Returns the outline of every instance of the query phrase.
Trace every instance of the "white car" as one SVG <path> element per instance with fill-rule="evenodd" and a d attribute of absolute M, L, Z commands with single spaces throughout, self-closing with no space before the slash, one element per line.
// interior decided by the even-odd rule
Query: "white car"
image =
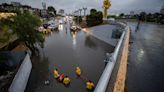
<path fill-rule="evenodd" d="M 59 24 L 64 24 L 65 21 L 62 19 L 60 19 L 59 22 Z"/>
<path fill-rule="evenodd" d="M 48 28 L 53 30 L 58 28 L 58 25 L 53 23 L 54 24 L 50 24 L 48 27 Z"/>
<path fill-rule="evenodd" d="M 57 29 L 59 24 L 56 22 L 52 20 L 47 23 L 49 24 L 48 28 L 52 30 Z"/>

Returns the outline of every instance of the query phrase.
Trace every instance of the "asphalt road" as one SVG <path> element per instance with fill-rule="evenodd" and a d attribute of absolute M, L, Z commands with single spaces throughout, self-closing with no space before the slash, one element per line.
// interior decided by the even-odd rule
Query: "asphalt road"
<path fill-rule="evenodd" d="M 164 50 L 164 25 L 160 25 L 147 23 L 141 23 L 140 27 L 138 31 L 135 31 L 135 26 L 136 28 L 137 23 L 133 22 L 130 22 L 129 25 L 131 26 L 132 30 L 132 35 L 131 40 L 133 43 L 131 44 L 130 51 L 129 62 L 127 76 L 126 84 L 126 88 L 127 92 L 164 92 Z"/>
<path fill-rule="evenodd" d="M 100 40 L 96 39 L 96 38 L 86 34 L 85 32 L 81 31 L 74 33 L 70 31 L 69 26 L 70 28 L 69 22 L 68 24 L 64 24 L 59 26 L 59 30 L 54 31 L 50 35 L 46 37 L 46 39 L 45 44 L 44 42 L 45 47 L 44 49 L 40 49 L 41 55 L 39 56 L 33 56 L 32 60 L 33 66 L 29 81 L 27 85 L 26 90 L 25 92 L 87 92 L 85 85 L 86 80 L 84 79 L 91 79 L 95 84 L 96 85 L 102 73 L 105 66 L 103 65 L 105 65 L 103 61 L 105 57 L 105 53 L 107 52 L 111 53 L 114 49 L 114 47 Z M 71 85 L 68 87 L 66 87 L 62 84 L 56 81 L 53 77 L 53 70 L 58 67 L 59 72 L 65 74 L 69 76 L 71 80 Z M 75 70 L 76 66 L 80 67 L 82 71 L 82 79 L 77 78 L 75 74 Z M 50 83 L 51 84 L 45 86 L 44 81 L 49 79 Z"/>

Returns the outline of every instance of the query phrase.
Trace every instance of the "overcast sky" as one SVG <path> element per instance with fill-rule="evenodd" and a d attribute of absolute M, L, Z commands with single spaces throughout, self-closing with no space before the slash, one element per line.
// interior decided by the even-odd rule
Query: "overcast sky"
<path fill-rule="evenodd" d="M 69 13 L 77 9 L 84 7 L 88 7 L 88 11 L 91 8 L 95 8 L 102 11 L 103 10 L 102 5 L 103 7 L 103 0 L 0 0 L 0 3 L 4 3 L 5 2 L 10 3 L 12 1 L 20 2 L 21 4 L 25 4 L 30 5 L 35 8 L 42 8 L 42 2 L 46 2 L 47 6 L 54 6 L 57 10 L 59 9 L 63 9 L 68 13 Z M 164 6 L 164 0 L 111 0 L 111 3 L 112 5 L 109 10 L 110 13 L 119 13 L 123 12 L 128 13 L 131 11 L 139 12 L 143 11 L 150 12 L 159 12 L 162 6 L 163 4 Z"/>

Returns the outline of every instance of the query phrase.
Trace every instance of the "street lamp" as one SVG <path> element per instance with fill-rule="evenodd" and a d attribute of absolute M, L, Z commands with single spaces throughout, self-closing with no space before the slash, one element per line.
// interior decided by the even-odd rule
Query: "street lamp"
<path fill-rule="evenodd" d="M 83 8 L 84 12 L 84 18 L 86 16 L 86 12 L 87 8 Z"/>
<path fill-rule="evenodd" d="M 77 14 L 77 24 L 79 24 L 79 10 L 81 9 L 75 11 Z"/>
<path fill-rule="evenodd" d="M 81 17 L 81 13 L 82 9 L 79 9 L 80 15 Z"/>

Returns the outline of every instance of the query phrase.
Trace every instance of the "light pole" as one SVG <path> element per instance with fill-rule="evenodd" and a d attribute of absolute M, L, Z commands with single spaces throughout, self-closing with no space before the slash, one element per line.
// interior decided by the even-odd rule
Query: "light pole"
<path fill-rule="evenodd" d="M 86 16 L 86 12 L 87 8 L 83 8 L 84 12 L 84 18 Z"/>
<path fill-rule="evenodd" d="M 80 15 L 81 17 L 81 13 L 82 9 L 79 9 Z"/>
<path fill-rule="evenodd" d="M 79 9 L 80 14 L 79 19 L 79 25 L 80 23 L 80 18 L 82 18 L 81 15 L 81 13 L 83 9 Z"/>
<path fill-rule="evenodd" d="M 74 11 L 74 16 L 76 16 L 76 11 Z"/>
<path fill-rule="evenodd" d="M 77 16 L 77 24 L 79 24 L 79 10 L 76 10 Z"/>
<path fill-rule="evenodd" d="M 75 16 L 77 16 L 77 25 L 79 21 L 78 15 L 79 17 L 79 10 L 77 10 L 73 13 L 75 13 Z"/>
<path fill-rule="evenodd" d="M 76 11 L 79 12 L 77 13 L 78 15 L 77 14 L 78 20 L 78 26 L 79 24 L 79 14 L 80 9 Z"/>

